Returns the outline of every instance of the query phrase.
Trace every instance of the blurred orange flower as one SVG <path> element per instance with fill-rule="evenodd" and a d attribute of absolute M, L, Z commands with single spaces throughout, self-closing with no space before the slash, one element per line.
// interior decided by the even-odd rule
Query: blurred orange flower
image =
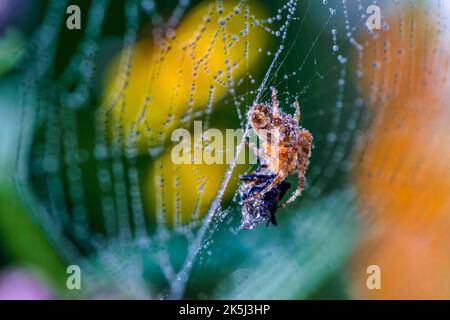
<path fill-rule="evenodd" d="M 356 298 L 401 299 L 432 298 L 450 298 L 450 195 L 450 87 L 448 83 L 450 51 L 450 41 L 448 33 L 441 32 L 437 17 L 443 16 L 437 0 L 415 6 L 395 6 L 390 8 L 386 23 L 392 27 L 385 30 L 377 30 L 378 36 L 375 40 L 363 35 L 360 42 L 366 42 L 361 68 L 367 72 L 362 79 L 361 89 L 372 114 L 371 127 L 354 156 L 358 164 L 354 174 L 360 208 L 363 218 L 369 223 L 368 235 L 355 256 L 352 266 L 353 293 Z M 380 266 L 382 274 L 382 290 L 369 290 L 366 286 L 366 267 L 374 264 Z"/>

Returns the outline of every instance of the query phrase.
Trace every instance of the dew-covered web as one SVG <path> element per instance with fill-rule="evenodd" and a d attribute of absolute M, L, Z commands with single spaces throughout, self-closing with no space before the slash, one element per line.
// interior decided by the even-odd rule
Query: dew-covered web
<path fill-rule="evenodd" d="M 286 219 L 284 229 L 269 228 L 264 231 L 264 239 L 239 230 L 240 214 L 237 194 L 236 160 L 220 170 L 220 176 L 207 177 L 202 168 L 192 168 L 187 179 L 182 166 L 170 164 L 171 132 L 180 126 L 192 130 L 193 120 L 203 120 L 204 129 L 216 126 L 245 129 L 245 135 L 252 134 L 246 121 L 246 111 L 256 102 L 270 103 L 271 86 L 277 89 L 282 110 L 293 114 L 295 98 L 299 100 L 302 109 L 302 122 L 314 135 L 314 149 L 304 194 L 293 207 L 302 209 L 302 197 L 308 203 L 323 202 L 328 209 L 346 205 L 327 200 L 327 195 L 346 188 L 349 173 L 354 165 L 350 154 L 362 130 L 370 121 L 361 95 L 360 81 L 368 72 L 363 65 L 366 44 L 377 40 L 377 31 L 366 30 L 367 7 L 374 4 L 385 8 L 417 6 L 414 1 L 386 1 L 342 0 L 234 1 L 231 10 L 229 2 L 217 0 L 201 4 L 189 0 L 172 1 L 142 0 L 120 1 L 94 0 L 82 6 L 83 28 L 74 35 L 65 27 L 66 11 L 69 1 L 53 0 L 48 3 L 44 17 L 29 42 L 28 55 L 23 70 L 21 146 L 18 153 L 17 176 L 22 193 L 30 205 L 30 210 L 66 263 L 81 265 L 87 278 L 83 279 L 88 297 L 114 291 L 120 297 L 178 298 L 187 297 L 214 297 L 217 292 L 200 277 L 203 271 L 213 284 L 234 273 L 237 261 L 223 269 L 226 259 L 239 259 L 252 253 L 239 247 L 239 242 L 249 240 L 257 248 L 274 233 L 294 233 Z M 205 5 L 201 20 L 184 28 L 191 28 L 186 42 L 176 43 L 183 21 L 200 6 Z M 216 24 L 201 52 L 195 51 L 205 35 L 204 26 Z M 385 92 L 374 82 L 369 100 L 379 100 Z M 170 70 L 171 81 L 167 81 L 168 60 L 173 58 L 172 52 L 184 46 Z M 291 225 L 306 234 L 314 226 L 306 222 Z M 321 235 L 336 227 L 324 217 Z M 208 179 L 220 180 L 213 195 L 207 187 Z M 184 195 L 186 178 L 193 192 L 190 200 Z M 148 68 L 142 78 L 134 77 L 135 68 Z M 168 82 L 167 91 L 157 92 L 158 82 Z M 238 19 L 242 24 L 241 32 L 230 31 Z M 212 75 L 213 64 L 223 65 L 224 69 Z M 438 1 L 424 6 L 427 11 L 441 5 Z M 142 94 L 137 103 L 129 104 L 136 92 Z M 191 201 L 190 212 L 183 211 L 185 201 Z M 258 30 L 261 41 L 247 35 Z M 383 21 L 381 27 L 402 30 L 402 26 L 387 26 Z M 220 252 L 223 240 L 238 251 L 227 247 Z M 138 45 L 146 38 L 150 44 L 143 49 Z M 377 69 L 383 61 L 373 61 L 373 69 Z M 236 54 L 232 48 L 240 45 L 244 48 Z M 236 152 L 246 148 L 239 141 Z M 207 92 L 206 98 L 199 98 L 200 92 Z M 152 121 L 157 113 L 162 121 Z M 146 84 L 136 87 L 138 80 Z M 167 102 L 164 108 L 157 104 Z"/>

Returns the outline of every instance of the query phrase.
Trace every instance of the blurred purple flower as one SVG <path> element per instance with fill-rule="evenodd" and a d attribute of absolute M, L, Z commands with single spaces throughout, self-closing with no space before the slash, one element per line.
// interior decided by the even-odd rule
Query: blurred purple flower
<path fill-rule="evenodd" d="M 0 0 L 0 35 L 2 35 L 3 31 L 8 28 L 11 24 L 16 24 L 24 19 L 24 18 L 29 12 L 31 8 L 31 1 L 19 0 Z"/>
<path fill-rule="evenodd" d="M 38 279 L 32 273 L 16 269 L 9 269 L 0 273 L 0 300 L 47 300 L 53 297 L 49 289 Z"/>

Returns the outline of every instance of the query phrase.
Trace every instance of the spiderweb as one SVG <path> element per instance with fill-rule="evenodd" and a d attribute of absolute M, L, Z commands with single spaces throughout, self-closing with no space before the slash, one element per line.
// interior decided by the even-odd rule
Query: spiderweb
<path fill-rule="evenodd" d="M 422 5 L 426 10 L 440 5 L 439 0 L 429 4 L 417 4 L 413 1 L 299 1 L 211 1 L 199 4 L 195 1 L 117 1 L 99 0 L 82 3 L 83 29 L 75 32 L 65 29 L 67 1 L 53 0 L 48 3 L 43 19 L 30 39 L 23 69 L 22 120 L 16 175 L 21 193 L 27 201 L 34 219 L 44 230 L 65 262 L 82 266 L 86 296 L 97 296 L 115 289 L 116 296 L 129 298 L 248 297 L 255 293 L 242 276 L 262 260 L 269 280 L 276 267 L 285 268 L 307 287 L 315 285 L 299 265 L 318 249 L 333 252 L 313 260 L 316 265 L 332 265 L 342 254 L 331 243 L 349 230 L 338 227 L 353 219 L 353 194 L 348 187 L 348 176 L 354 164 L 350 154 L 363 128 L 372 120 L 365 110 L 358 79 L 367 75 L 362 63 L 367 43 L 377 40 L 377 31 L 366 31 L 367 7 L 374 4 L 382 8 Z M 236 160 L 212 173 L 199 166 L 186 173 L 186 168 L 170 164 L 170 133 L 179 126 L 192 130 L 193 120 L 202 120 L 205 127 L 240 128 L 251 134 L 245 118 L 246 111 L 254 102 L 270 102 L 270 87 L 276 87 L 283 110 L 293 114 L 293 103 L 297 97 L 302 107 L 302 124 L 313 133 L 315 146 L 303 196 L 281 219 L 280 227 L 246 234 L 238 229 L 240 218 L 238 199 L 234 192 L 238 185 Z M 198 18 L 183 35 L 180 27 L 196 11 Z M 296 233 L 303 239 L 291 248 L 283 238 Z M 266 252 L 274 247 L 283 250 L 283 256 L 272 257 Z M 194 199 L 186 199 L 187 180 Z M 343 200 L 337 202 L 330 194 L 340 193 Z M 237 154 L 245 148 L 242 142 L 237 141 Z M 288 258 L 301 250 L 299 261 Z M 369 99 L 377 99 L 381 93 L 374 90 Z M 306 212 L 302 218 L 295 218 L 294 212 Z M 369 35 L 363 41 L 358 38 L 363 31 Z M 306 250 L 302 243 L 318 244 Z M 140 68 L 145 69 L 141 79 L 136 75 Z M 287 299 L 297 293 L 285 291 Z M 331 209 L 336 215 L 326 215 Z"/>

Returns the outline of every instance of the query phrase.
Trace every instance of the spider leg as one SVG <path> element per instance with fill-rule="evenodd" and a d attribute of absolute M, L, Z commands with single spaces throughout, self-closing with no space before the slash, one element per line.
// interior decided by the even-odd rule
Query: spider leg
<path fill-rule="evenodd" d="M 297 188 L 293 194 L 289 197 L 287 201 L 280 206 L 280 208 L 283 208 L 294 201 L 298 197 L 299 197 L 304 189 L 305 181 L 305 175 L 309 165 L 309 158 L 311 153 L 312 143 L 312 136 L 309 131 L 305 130 L 301 132 L 302 140 L 302 145 L 298 155 L 298 184 Z"/>
<path fill-rule="evenodd" d="M 300 137 L 302 142 L 301 151 L 303 155 L 303 158 L 305 158 L 306 168 L 309 164 L 309 158 L 311 154 L 313 139 L 313 137 L 309 131 L 305 129 L 302 129 L 300 133 Z"/>
<path fill-rule="evenodd" d="M 287 176 L 285 172 L 284 171 L 280 171 L 268 186 L 266 187 L 258 194 L 255 196 L 262 197 L 266 194 L 266 193 L 270 191 L 274 188 L 280 183 L 285 180 Z"/>
<path fill-rule="evenodd" d="M 285 207 L 294 201 L 295 201 L 296 198 L 299 197 L 304 189 L 305 181 L 305 174 L 304 176 L 305 171 L 301 170 L 299 170 L 298 175 L 298 184 L 297 188 L 291 195 L 288 200 L 286 200 L 283 204 L 278 207 L 283 208 Z"/>
<path fill-rule="evenodd" d="M 272 100 L 273 118 L 274 122 L 273 126 L 273 130 L 271 130 L 270 135 L 271 152 L 267 152 L 273 157 L 279 157 L 280 137 L 280 119 L 279 102 L 277 96 L 277 91 L 273 86 L 272 88 Z"/>
<path fill-rule="evenodd" d="M 295 111 L 294 118 L 297 122 L 298 124 L 300 121 L 301 117 L 300 106 L 298 100 L 296 99 L 294 103 L 295 105 L 295 109 L 296 109 Z"/>

